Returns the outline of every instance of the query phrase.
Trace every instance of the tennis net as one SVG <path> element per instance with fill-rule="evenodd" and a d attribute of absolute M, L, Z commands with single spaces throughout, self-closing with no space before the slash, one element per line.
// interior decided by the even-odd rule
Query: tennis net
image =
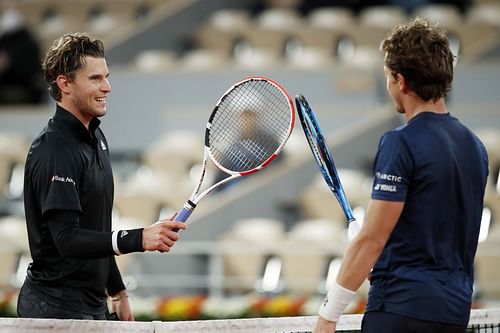
<path fill-rule="evenodd" d="M 310 333 L 316 321 L 317 317 L 313 316 L 304 316 L 300 317 L 257 318 L 224 320 L 190 321 L 180 322 L 163 322 L 158 325 L 155 332 L 162 333 L 185 333 L 190 332 L 223 333 Z M 500 333 L 500 309 L 482 309 L 472 311 L 469 326 L 468 333 Z M 362 315 L 344 315 L 340 319 L 337 325 L 337 332 L 348 333 L 360 332 Z"/>
<path fill-rule="evenodd" d="M 81 333 L 96 332 L 119 333 L 247 333 L 310 333 L 317 319 L 316 315 L 297 317 L 256 318 L 240 319 L 216 320 L 182 321 L 164 322 L 160 321 L 138 322 L 105 321 L 85 320 L 41 319 L 19 318 L 0 318 L 0 333 L 22 332 L 31 333 L 45 333 L 64 332 Z M 500 333 L 500 308 L 494 309 L 473 310 L 471 315 L 468 333 Z M 337 327 L 337 332 L 347 333 L 352 332 L 360 332 L 362 315 L 345 315 L 340 318 Z"/>

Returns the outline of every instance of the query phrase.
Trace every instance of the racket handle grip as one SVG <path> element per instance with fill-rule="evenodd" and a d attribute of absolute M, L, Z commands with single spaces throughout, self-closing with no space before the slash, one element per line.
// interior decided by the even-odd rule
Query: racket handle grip
<path fill-rule="evenodd" d="M 175 221 L 184 222 L 188 219 L 191 214 L 193 210 L 185 207 L 184 207 L 176 214 L 175 219 Z M 176 228 L 177 229 L 171 229 L 176 233 L 180 230 Z"/>
<path fill-rule="evenodd" d="M 348 239 L 351 240 L 355 238 L 358 234 L 361 228 L 359 222 L 354 219 L 355 220 L 350 221 L 348 225 Z"/>
<path fill-rule="evenodd" d="M 175 218 L 176 221 L 185 222 L 190 216 L 193 210 L 194 209 L 189 209 L 185 207 L 183 207 L 177 214 Z"/>
<path fill-rule="evenodd" d="M 176 215 L 175 220 L 181 222 L 186 222 L 195 208 L 196 206 L 197 205 L 190 200 L 186 202 L 183 207 Z"/>

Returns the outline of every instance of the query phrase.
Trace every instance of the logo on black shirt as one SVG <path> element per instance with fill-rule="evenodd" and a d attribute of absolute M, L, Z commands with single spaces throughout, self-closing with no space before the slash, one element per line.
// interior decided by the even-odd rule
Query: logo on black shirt
<path fill-rule="evenodd" d="M 105 144 L 101 139 L 100 142 L 100 143 L 102 150 L 107 150 L 107 148 Z"/>
<path fill-rule="evenodd" d="M 55 175 L 51 177 L 51 182 L 55 182 L 72 183 L 75 187 L 75 182 L 72 178 L 68 177 L 63 177 L 56 175 Z"/>

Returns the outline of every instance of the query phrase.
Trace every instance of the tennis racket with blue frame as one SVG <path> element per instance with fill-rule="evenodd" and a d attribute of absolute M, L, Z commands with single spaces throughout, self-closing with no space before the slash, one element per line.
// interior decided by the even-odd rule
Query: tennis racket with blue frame
<path fill-rule="evenodd" d="M 326 140 L 310 105 L 303 95 L 296 95 L 295 102 L 300 121 L 306 138 L 316 162 L 327 185 L 334 195 L 341 207 L 346 218 L 349 223 L 349 232 L 350 236 L 356 235 L 360 227 L 353 215 L 352 210 L 337 172 L 332 155 L 328 147 Z"/>

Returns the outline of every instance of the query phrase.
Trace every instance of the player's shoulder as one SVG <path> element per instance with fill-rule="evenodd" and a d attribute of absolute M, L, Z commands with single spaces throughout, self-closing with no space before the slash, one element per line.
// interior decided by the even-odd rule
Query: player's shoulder
<path fill-rule="evenodd" d="M 406 124 L 389 130 L 384 133 L 381 138 L 381 141 L 399 141 L 404 137 L 407 126 Z"/>
<path fill-rule="evenodd" d="M 70 156 L 71 152 L 74 150 L 74 146 L 67 137 L 63 136 L 60 132 L 56 131 L 48 126 L 42 130 L 42 131 L 33 141 L 30 148 L 30 154 L 41 157 L 47 157 L 56 155 L 65 156 Z"/>

